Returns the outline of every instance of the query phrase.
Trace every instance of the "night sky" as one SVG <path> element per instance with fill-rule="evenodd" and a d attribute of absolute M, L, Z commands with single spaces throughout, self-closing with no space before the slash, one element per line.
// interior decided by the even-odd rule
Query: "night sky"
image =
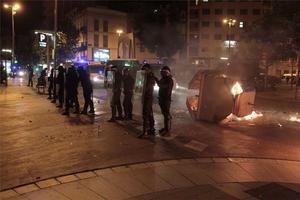
<path fill-rule="evenodd" d="M 23 37 L 31 33 L 36 29 L 53 29 L 53 14 L 54 0 L 21 0 L 15 1 L 9 0 L 1 1 L 1 19 L 0 17 L 1 25 L 1 48 L 5 48 L 10 46 L 11 36 L 11 14 L 10 10 L 4 9 L 3 6 L 4 3 L 19 2 L 21 6 L 21 10 L 16 13 L 15 18 L 15 30 L 16 38 Z M 128 4 L 128 1 L 122 1 L 121 3 L 118 1 L 78 1 L 62 0 L 58 0 L 58 11 L 59 19 L 64 14 L 70 10 L 74 8 L 80 8 L 88 6 L 93 6 L 102 5 L 113 8 L 124 8 L 124 4 Z"/>
<path fill-rule="evenodd" d="M 41 24 L 41 20 L 43 19 L 43 2 L 41 1 L 30 1 L 26 0 L 28 1 L 18 1 L 22 5 L 21 10 L 16 13 L 15 18 L 15 29 L 16 35 L 29 33 L 27 32 L 36 28 Z M 7 34 L 11 34 L 11 14 L 10 10 L 4 9 L 2 4 L 1 7 L 1 36 L 6 36 Z M 4 1 L 3 3 L 9 2 L 13 2 L 11 1 Z"/>

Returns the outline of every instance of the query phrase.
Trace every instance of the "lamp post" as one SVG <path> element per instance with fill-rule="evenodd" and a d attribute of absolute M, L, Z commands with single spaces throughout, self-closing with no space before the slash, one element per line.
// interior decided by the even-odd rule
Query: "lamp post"
<path fill-rule="evenodd" d="M 123 32 L 123 30 L 122 29 L 117 29 L 119 30 L 116 30 L 117 35 L 118 33 L 118 40 L 117 53 L 117 58 L 120 58 L 119 52 L 120 38 L 120 37 Z"/>
<path fill-rule="evenodd" d="M 230 58 L 231 54 L 231 40 L 230 35 L 231 31 L 230 31 L 233 26 L 235 25 L 236 21 L 235 19 L 225 19 L 224 18 L 223 23 L 228 26 L 226 37 L 228 42 L 228 58 Z"/>
<path fill-rule="evenodd" d="M 21 7 L 20 4 L 17 3 L 9 4 L 6 3 L 3 5 L 5 9 L 11 9 L 11 13 L 12 29 L 12 44 L 11 61 L 11 67 L 14 63 L 15 51 L 14 47 L 15 49 L 15 33 L 14 16 Z"/>

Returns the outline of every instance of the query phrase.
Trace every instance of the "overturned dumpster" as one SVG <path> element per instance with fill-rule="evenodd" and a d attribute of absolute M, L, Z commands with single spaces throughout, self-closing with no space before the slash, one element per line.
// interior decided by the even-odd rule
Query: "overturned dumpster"
<path fill-rule="evenodd" d="M 235 81 L 231 78 L 219 71 L 215 70 L 199 70 L 195 75 L 190 82 L 188 87 L 189 89 L 198 90 L 198 95 L 192 96 L 187 97 L 187 102 L 186 100 L 187 107 L 192 118 L 196 120 L 201 120 L 213 122 L 218 122 L 223 120 L 229 116 L 234 115 L 238 117 L 243 117 L 251 114 L 254 109 L 255 90 L 250 90 L 244 91 L 239 83 Z"/>

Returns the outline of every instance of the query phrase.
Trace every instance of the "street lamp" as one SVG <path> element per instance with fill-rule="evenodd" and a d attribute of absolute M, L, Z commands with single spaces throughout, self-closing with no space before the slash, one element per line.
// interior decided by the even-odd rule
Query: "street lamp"
<path fill-rule="evenodd" d="M 11 65 L 13 65 L 14 64 L 15 50 L 14 51 L 15 45 L 15 34 L 14 19 L 14 15 L 18 12 L 16 11 L 21 9 L 21 8 L 20 4 L 16 3 L 10 4 L 5 3 L 4 5 L 3 3 L 4 8 L 7 9 L 11 9 L 11 13 L 12 29 L 12 43 L 11 60 Z"/>
<path fill-rule="evenodd" d="M 120 37 L 123 32 L 123 30 L 121 29 L 117 29 L 116 32 L 118 35 L 118 41 L 117 54 L 117 58 L 120 58 L 119 53 Z"/>
<path fill-rule="evenodd" d="M 230 34 L 230 31 L 233 26 L 235 26 L 236 20 L 234 19 L 223 19 L 223 23 L 228 26 L 227 35 L 226 37 L 228 42 L 228 56 L 230 59 L 231 49 L 231 38 L 229 38 Z"/>
<path fill-rule="evenodd" d="M 123 30 L 122 29 L 118 29 L 117 31 L 116 29 L 116 32 L 119 36 L 120 38 L 120 36 L 123 32 Z"/>

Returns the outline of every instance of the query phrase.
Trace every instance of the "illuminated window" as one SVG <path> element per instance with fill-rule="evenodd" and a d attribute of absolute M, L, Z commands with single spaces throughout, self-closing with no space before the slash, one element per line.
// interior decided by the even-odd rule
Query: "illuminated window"
<path fill-rule="evenodd" d="M 240 21 L 242 22 L 239 22 L 239 26 L 240 28 L 244 28 L 244 22 Z"/>
<path fill-rule="evenodd" d="M 237 42 L 233 40 L 227 40 L 225 41 L 224 42 L 224 46 L 225 48 L 229 48 L 230 46 L 230 48 L 235 47 L 237 46 Z"/>
<path fill-rule="evenodd" d="M 197 34 L 191 34 L 190 37 L 190 42 L 194 43 L 198 43 L 199 41 L 199 35 Z"/>

